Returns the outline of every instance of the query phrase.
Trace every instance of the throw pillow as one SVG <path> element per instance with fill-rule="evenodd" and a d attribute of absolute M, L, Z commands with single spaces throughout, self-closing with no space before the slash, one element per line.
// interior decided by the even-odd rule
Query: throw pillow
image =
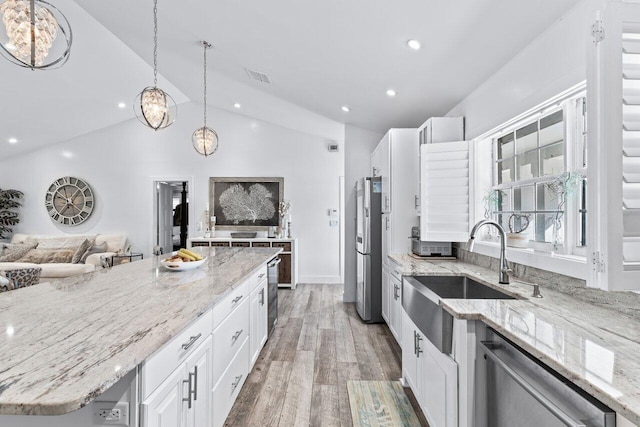
<path fill-rule="evenodd" d="M 5 248 L 0 257 L 0 262 L 14 262 L 23 257 L 29 251 L 36 248 L 37 243 L 32 243 L 28 244 L 8 244 Z"/>
<path fill-rule="evenodd" d="M 13 285 L 12 289 L 16 289 L 30 286 L 38 284 L 40 279 L 41 272 L 41 268 L 37 267 L 38 268 L 24 268 L 6 271 L 7 278 Z"/>
<path fill-rule="evenodd" d="M 74 250 L 68 249 L 61 249 L 57 250 L 43 249 L 36 248 L 31 250 L 28 252 L 18 260 L 19 262 L 40 264 L 55 263 L 71 263 L 74 254 Z"/>
<path fill-rule="evenodd" d="M 81 261 L 82 257 L 92 245 L 90 241 L 86 238 L 82 244 L 81 244 L 73 255 L 72 260 L 71 262 L 75 264 L 79 263 Z"/>
<path fill-rule="evenodd" d="M 0 272 L 0 293 L 8 291 L 13 289 L 13 283 L 6 278 L 3 274 L 4 273 Z"/>
<path fill-rule="evenodd" d="M 89 248 L 84 254 L 81 258 L 80 263 L 85 263 L 88 256 L 95 253 L 103 253 L 107 251 L 107 246 L 106 242 L 99 245 L 94 245 Z"/>

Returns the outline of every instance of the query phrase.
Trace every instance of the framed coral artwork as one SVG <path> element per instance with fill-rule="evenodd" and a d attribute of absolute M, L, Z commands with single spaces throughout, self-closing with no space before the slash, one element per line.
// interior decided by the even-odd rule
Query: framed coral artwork
<path fill-rule="evenodd" d="M 273 226 L 279 226 L 280 219 L 278 214 L 279 204 L 283 200 L 284 188 L 284 178 L 280 177 L 209 177 L 209 192 L 210 210 L 216 218 L 216 229 L 225 230 L 232 230 L 239 229 L 252 231 L 265 230 Z"/>

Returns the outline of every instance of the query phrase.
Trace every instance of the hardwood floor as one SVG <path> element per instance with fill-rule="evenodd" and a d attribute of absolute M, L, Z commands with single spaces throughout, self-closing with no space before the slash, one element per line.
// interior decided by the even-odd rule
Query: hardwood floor
<path fill-rule="evenodd" d="M 296 290 L 280 289 L 278 294 L 279 302 L 278 322 L 273 334 L 269 339 L 238 397 L 224 426 L 242 427 L 247 426 L 352 426 L 346 382 L 350 380 L 397 380 L 401 375 L 401 350 L 387 326 L 382 324 L 370 325 L 364 324 L 356 313 L 354 304 L 342 303 L 342 285 L 317 285 L 305 284 L 298 286 Z M 405 389 L 423 425 L 427 424 L 410 390 Z"/>

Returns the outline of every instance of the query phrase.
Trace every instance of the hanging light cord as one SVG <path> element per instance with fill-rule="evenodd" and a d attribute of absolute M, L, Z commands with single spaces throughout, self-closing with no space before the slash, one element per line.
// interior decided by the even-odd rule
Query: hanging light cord
<path fill-rule="evenodd" d="M 204 43 L 203 41 L 204 49 L 204 74 L 203 72 L 204 78 L 204 126 L 206 129 L 207 117 L 207 51 L 209 44 L 205 41 Z M 204 133 L 204 128 L 203 131 Z"/>
<path fill-rule="evenodd" d="M 158 37 L 157 35 L 158 31 L 157 8 L 157 0 L 153 0 L 154 7 L 153 11 L 154 15 L 154 49 L 153 53 L 154 71 L 154 87 L 157 87 L 157 55 Z"/>

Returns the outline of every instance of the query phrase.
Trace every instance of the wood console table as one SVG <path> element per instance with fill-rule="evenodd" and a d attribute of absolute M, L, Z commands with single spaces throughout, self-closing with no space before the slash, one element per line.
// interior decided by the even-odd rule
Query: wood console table
<path fill-rule="evenodd" d="M 245 238 L 215 237 L 209 238 L 200 237 L 188 239 L 188 248 L 197 247 L 247 247 L 282 248 L 283 250 L 279 255 L 281 262 L 279 265 L 279 287 L 287 287 L 295 290 L 298 280 L 298 245 L 297 238 L 257 238 L 249 239 Z"/>

